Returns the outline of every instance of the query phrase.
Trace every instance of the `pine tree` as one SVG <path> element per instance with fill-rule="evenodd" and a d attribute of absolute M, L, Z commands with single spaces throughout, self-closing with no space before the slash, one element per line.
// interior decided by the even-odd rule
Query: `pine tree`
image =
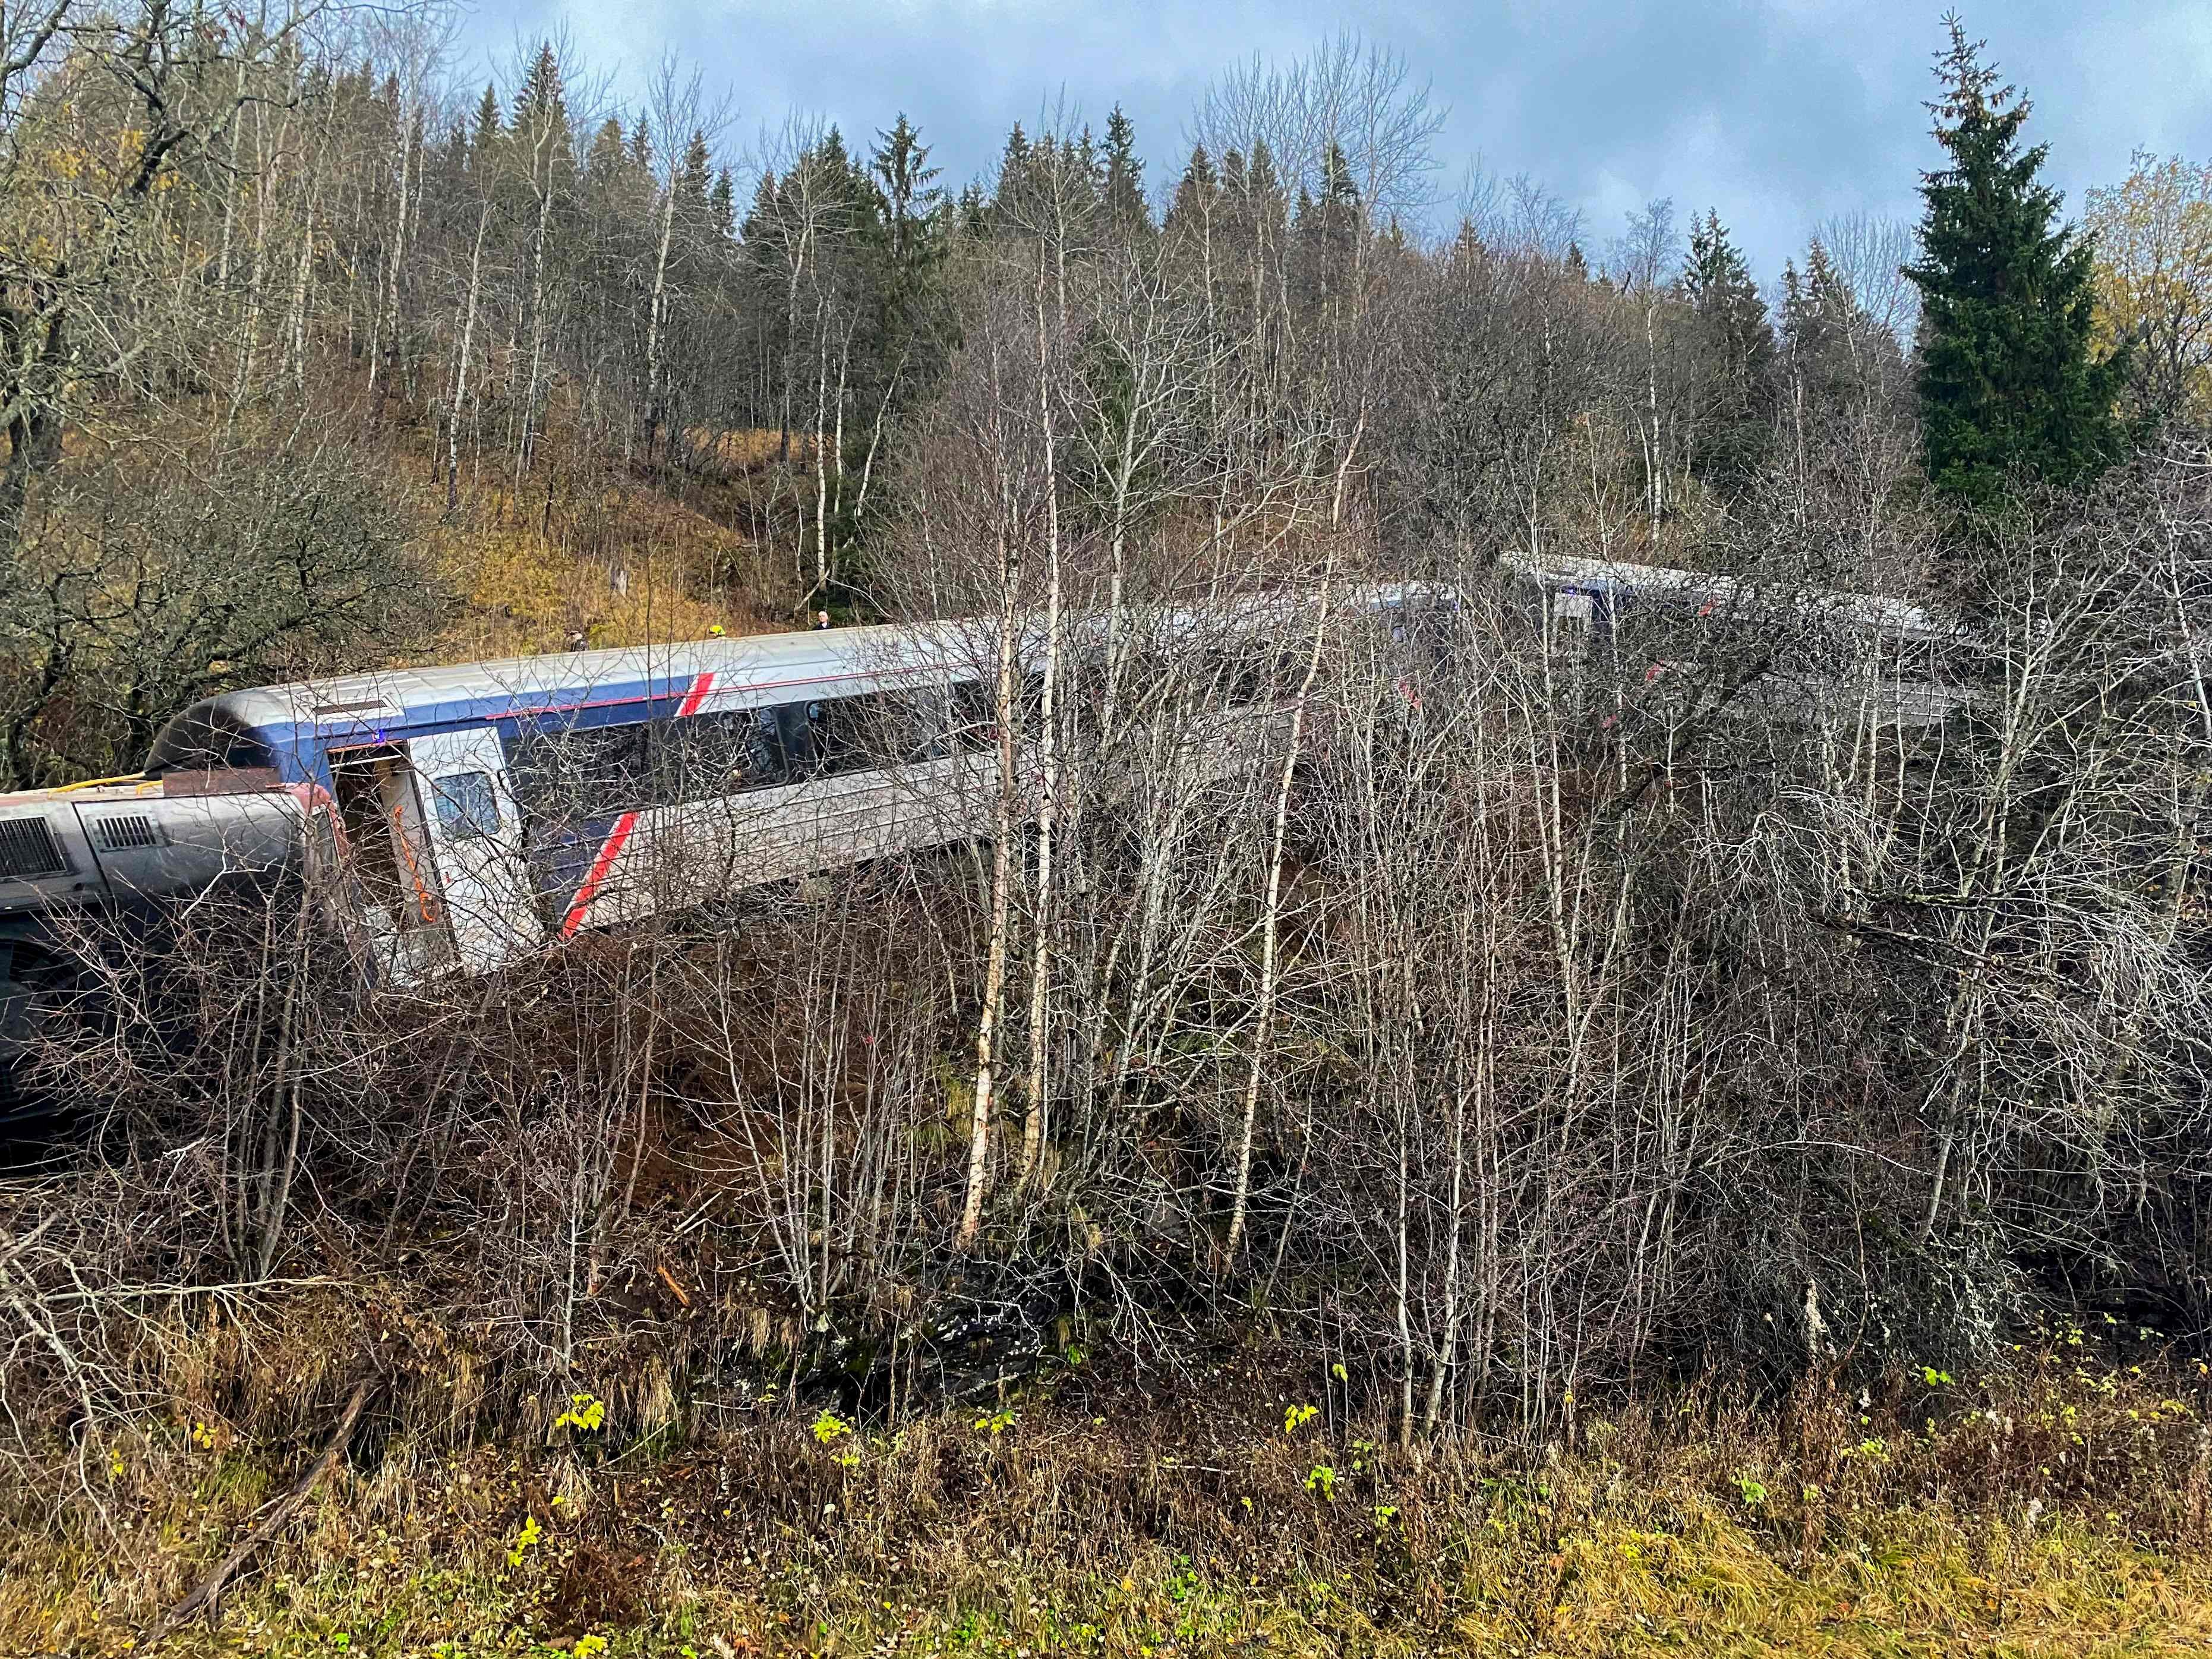
<path fill-rule="evenodd" d="M 844 193 L 856 170 L 844 144 L 840 128 L 833 124 L 817 143 L 799 157 L 799 166 L 813 172 L 818 179 L 831 188 Z"/>
<path fill-rule="evenodd" d="M 990 204 L 980 184 L 972 181 L 963 189 L 957 204 L 956 216 L 962 234 L 972 240 L 988 235 L 990 222 Z"/>
<path fill-rule="evenodd" d="M 1209 210 L 1219 191 L 1219 177 L 1203 144 L 1194 146 L 1166 216 L 1166 225 L 1171 230 L 1194 222 Z"/>
<path fill-rule="evenodd" d="M 718 235 L 726 240 L 734 237 L 736 231 L 733 180 L 730 169 L 726 167 L 718 169 L 709 197 L 709 213 L 711 224 Z"/>
<path fill-rule="evenodd" d="M 1031 145 L 1018 120 L 1013 125 L 1005 146 L 999 169 L 993 204 L 994 216 L 1000 222 L 1019 222 L 1019 209 L 1030 191 L 1034 161 Z"/>
<path fill-rule="evenodd" d="M 713 158 L 703 131 L 696 128 L 690 138 L 674 181 L 679 222 L 694 227 L 707 222 L 709 212 L 709 195 L 713 182 Z"/>
<path fill-rule="evenodd" d="M 1340 147 L 1332 140 L 1325 148 L 1322 163 L 1321 193 L 1316 198 L 1302 184 L 1291 217 L 1298 243 L 1297 288 L 1302 301 L 1317 305 L 1342 295 L 1358 250 L 1362 211 L 1357 184 Z"/>
<path fill-rule="evenodd" d="M 1085 181 L 1094 194 L 1103 191 L 1104 175 L 1103 160 L 1097 140 L 1091 128 L 1086 124 L 1077 140 L 1062 140 L 1060 158 L 1065 179 Z"/>
<path fill-rule="evenodd" d="M 1801 276 L 1794 262 L 1786 264 L 1783 281 L 1782 333 L 1790 373 L 1814 398 L 1832 403 L 1846 394 L 1853 377 L 1850 358 L 1855 337 L 1869 327 L 1845 279 L 1837 271 L 1823 242 L 1816 235 L 1808 247 L 1806 268 Z"/>
<path fill-rule="evenodd" d="M 1682 291 L 1694 314 L 1709 323 L 1733 350 L 1755 365 L 1771 355 L 1774 341 L 1765 307 L 1746 261 L 1713 210 L 1691 223 L 1688 255 L 1680 277 Z"/>
<path fill-rule="evenodd" d="M 1105 211 L 1109 224 L 1118 231 L 1125 233 L 1151 229 L 1150 216 L 1142 185 L 1144 161 L 1135 155 L 1133 124 L 1117 104 L 1110 112 L 1106 130 L 1105 173 L 1103 188 Z"/>
<path fill-rule="evenodd" d="M 586 161 L 586 178 L 593 189 L 611 192 L 624 177 L 627 162 L 624 131 L 618 118 L 608 117 L 595 132 Z"/>
<path fill-rule="evenodd" d="M 1776 344 L 1765 307 L 1744 258 L 1713 210 L 1691 225 L 1689 251 L 1680 277 L 1680 289 L 1689 306 L 1705 422 L 1700 471 L 1717 483 L 1740 484 L 1755 469 L 1771 432 L 1765 407 Z"/>
<path fill-rule="evenodd" d="M 2038 179 L 2048 147 L 2021 143 L 2030 103 L 1981 60 L 1982 42 L 1969 41 L 1955 13 L 1946 17 L 1951 43 L 1938 68 L 1945 94 L 1929 106 L 1949 166 L 1923 175 L 1922 259 L 1905 271 L 1923 295 L 1918 389 L 1928 476 L 1940 489 L 1971 504 L 1995 505 L 2017 475 L 2073 484 L 2117 459 L 2123 442 L 2113 404 L 2125 377 L 2124 351 L 2096 362 L 2089 350 L 2094 318 L 2093 246 L 2058 221 L 2059 194 Z"/>
<path fill-rule="evenodd" d="M 558 167 L 568 166 L 572 160 L 573 146 L 559 61 L 550 44 L 543 44 L 514 98 L 510 129 L 534 149 L 543 146 L 548 163 Z"/>
<path fill-rule="evenodd" d="M 921 143 L 918 131 L 902 111 L 889 132 L 879 132 L 870 165 L 884 198 L 893 268 L 903 272 L 929 256 L 930 231 L 944 200 L 943 191 L 934 184 L 942 169 L 929 164 L 930 147 Z"/>
<path fill-rule="evenodd" d="M 504 131 L 500 105 L 495 87 L 488 82 L 480 100 L 474 124 L 471 146 L 474 164 L 480 165 L 488 161 L 493 149 L 498 143 Z"/>

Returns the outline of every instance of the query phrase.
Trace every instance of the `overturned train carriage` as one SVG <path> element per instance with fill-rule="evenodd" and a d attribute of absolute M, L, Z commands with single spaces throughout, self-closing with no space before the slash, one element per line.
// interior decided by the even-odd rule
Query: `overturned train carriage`
<path fill-rule="evenodd" d="M 198 769 L 0 798 L 0 1119 L 11 1097 L 7 1073 L 21 1047 L 33 1037 L 41 1002 L 72 1000 L 76 974 L 72 923 L 88 910 L 156 911 L 163 902 L 235 891 L 261 893 L 301 870 L 306 817 L 301 793 L 280 787 L 273 769 L 258 766 L 242 773 Z"/>
<path fill-rule="evenodd" d="M 398 672 L 234 692 L 193 705 L 160 733 L 141 775 L 0 798 L 0 1066 L 29 1037 L 40 1002 L 66 976 L 68 918 L 91 910 L 144 914 L 228 887 L 262 892 L 305 877 L 317 882 L 384 983 L 486 970 L 594 928 L 889 854 L 970 840 L 990 832 L 1000 781 L 995 620 L 799 633 Z M 1185 729 L 1182 748 L 1203 771 L 1231 773 L 1278 745 L 1317 594 L 1250 599 L 1233 615 L 1152 617 L 1141 630 L 1150 641 L 1218 661 L 1218 696 Z M 1635 566 L 1507 559 L 1507 586 L 1552 648 L 1576 656 L 1613 653 L 1634 611 L 1734 608 L 1747 592 L 1724 579 Z M 1389 621 L 1376 638 L 1445 640 L 1458 602 L 1448 589 L 1369 586 L 1338 597 L 1346 612 Z M 1849 594 L 1793 599 L 1853 629 L 1936 641 L 1949 631 L 1912 608 Z M 1102 621 L 1080 617 L 1069 630 L 1072 700 L 1105 646 Z M 1928 690 L 1910 711 L 1905 724 L 1941 717 L 1942 693 Z M 1042 653 L 1030 637 L 1019 654 L 1031 672 Z M 1035 752 L 1017 747 L 1017 771 L 1030 770 Z M 1035 702 L 1033 671 L 1016 695 Z"/>
<path fill-rule="evenodd" d="M 1938 726 L 1971 702 L 1978 644 L 1960 623 L 1897 596 L 1826 589 L 1801 583 L 1755 581 L 1727 574 L 1561 555 L 1533 556 L 1516 550 L 1501 561 L 1516 613 L 1540 630 L 1547 648 L 1565 658 L 1601 659 L 1615 676 L 1650 681 L 1668 673 L 1691 678 L 1707 666 L 1728 672 L 1759 665 L 1736 693 L 1740 710 L 1808 722 L 1847 719 L 1908 731 Z"/>
<path fill-rule="evenodd" d="M 974 686 L 952 671 L 968 644 L 953 630 L 863 629 L 631 650 L 580 653 L 243 690 L 194 705 L 161 733 L 142 776 L 0 798 L 0 987 L 19 1025 L 61 916 L 88 907 L 129 910 L 233 884 L 262 887 L 304 872 L 319 845 L 340 854 L 350 908 L 381 976 L 407 981 L 450 967 L 477 972 L 588 927 L 623 919 L 678 896 L 698 897 L 793 875 L 819 859 L 837 861 L 968 832 L 975 735 L 985 728 Z M 875 757 L 895 741 L 914 763 L 890 772 Z"/>
<path fill-rule="evenodd" d="M 193 705 L 162 731 L 140 776 L 0 797 L 0 1062 L 28 1040 L 40 1002 L 64 970 L 69 918 L 91 909 L 155 915 L 164 904 L 230 887 L 264 890 L 320 871 L 343 901 L 337 908 L 384 983 L 408 983 L 447 971 L 481 972 L 591 929 L 884 854 L 964 841 L 988 833 L 997 801 L 996 621 L 813 631 L 381 673 L 230 693 Z M 1287 619 L 1279 606 L 1259 603 L 1235 618 L 1156 617 L 1151 629 L 1183 635 L 1263 640 Z M 1094 620 L 1072 628 L 1071 655 L 1095 657 L 1103 636 Z M 1034 704 L 1038 641 L 1026 641 L 1018 697 Z M 1189 747 L 1219 756 L 1247 746 L 1197 730 Z M 1395 608 L 1397 590 L 1373 590 L 1365 604 Z"/>

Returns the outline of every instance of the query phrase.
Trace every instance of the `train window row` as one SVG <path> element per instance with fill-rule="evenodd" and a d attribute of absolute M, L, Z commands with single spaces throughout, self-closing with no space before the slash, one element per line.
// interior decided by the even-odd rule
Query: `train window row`
<path fill-rule="evenodd" d="M 995 687 L 978 680 L 938 687 L 811 699 L 768 707 L 595 726 L 526 726 L 510 735 L 507 746 L 511 787 L 525 814 L 538 819 L 592 817 L 725 797 L 826 776 L 989 748 L 996 742 Z M 1235 707 L 1293 691 L 1303 675 L 1303 661 L 1255 642 L 1203 653 L 1194 685 L 1204 702 Z M 1025 672 L 1015 692 L 1020 728 L 1033 729 L 1041 716 L 1042 675 Z M 1080 702 L 1086 663 L 1076 663 L 1074 695 Z M 1144 678 L 1142 654 L 1132 668 Z"/>
<path fill-rule="evenodd" d="M 992 740 L 989 695 L 984 688 L 963 682 L 951 690 L 886 691 L 603 726 L 525 728 L 509 739 L 508 757 L 513 789 L 525 812 L 538 818 L 591 816 L 703 800 L 984 747 Z"/>

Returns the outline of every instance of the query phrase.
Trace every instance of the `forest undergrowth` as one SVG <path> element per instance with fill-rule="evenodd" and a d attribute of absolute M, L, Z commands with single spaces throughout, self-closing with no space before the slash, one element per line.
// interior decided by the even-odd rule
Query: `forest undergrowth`
<path fill-rule="evenodd" d="M 471 489 L 448 512 L 433 467 L 403 442 L 393 448 L 419 504 L 432 558 L 447 574 L 453 602 L 447 619 L 424 659 L 437 663 L 492 659 L 570 649 L 659 644 L 707 637 L 714 628 L 736 636 L 797 627 L 801 583 L 771 541 L 743 527 L 774 518 L 774 487 L 750 475 L 632 468 L 581 459 L 571 471 L 553 471 L 523 493 L 498 484 Z M 746 433 L 757 447 L 775 434 Z"/>
<path fill-rule="evenodd" d="M 765 1653 L 2184 1653 L 2212 1640 L 2207 1369 L 2136 1327 L 2063 1322 L 2027 1338 L 1979 1376 L 1919 1367 L 1864 1386 L 1829 1368 L 1776 1399 L 1713 1373 L 1576 1413 L 1550 1442 L 1476 1436 L 1407 1447 L 1316 1405 L 1328 1382 L 1285 1385 L 1310 1365 L 1255 1339 L 1143 1373 L 1071 1348 L 982 1405 L 927 1410 L 892 1427 L 797 1393 L 732 1413 L 653 1364 L 493 1431 L 458 1407 L 482 1382 L 402 1316 L 318 1291 L 249 1340 L 223 1323 L 170 1333 L 173 1389 L 130 1433 L 55 1468 L 45 1505 L 20 1492 L 0 1541 L 0 1652 L 131 1654 L 320 1453 L 349 1376 L 331 1357 L 342 1328 L 371 1342 L 369 1403 L 307 1504 L 162 1647 L 184 1654 L 723 1656 Z"/>

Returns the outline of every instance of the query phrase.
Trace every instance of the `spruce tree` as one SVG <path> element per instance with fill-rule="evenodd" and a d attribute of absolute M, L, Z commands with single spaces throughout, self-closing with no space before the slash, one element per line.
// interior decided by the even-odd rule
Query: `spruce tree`
<path fill-rule="evenodd" d="M 1995 506 L 2017 476 L 2068 484 L 2089 477 L 2119 456 L 2123 436 L 2113 408 L 2126 372 L 2122 353 L 2099 362 L 2091 356 L 2093 246 L 2058 220 L 2059 194 L 2039 179 L 2048 146 L 2022 146 L 2021 135 L 2031 105 L 1980 58 L 1983 43 L 1968 40 L 1956 13 L 1946 16 L 1951 42 L 1938 67 L 1944 96 L 1929 105 L 1949 166 L 1923 175 L 1920 261 L 1905 270 L 1923 296 L 1918 390 L 1928 475 L 1939 489 L 1973 506 Z"/>
<path fill-rule="evenodd" d="M 1002 222 L 1021 222 L 1023 207 L 1032 187 L 1031 175 L 1034 165 L 1032 147 L 1018 120 L 1013 125 L 1002 153 L 992 204 L 994 217 Z"/>
<path fill-rule="evenodd" d="M 1142 187 L 1143 161 L 1135 154 L 1133 125 L 1117 104 L 1109 114 L 1106 131 L 1103 201 L 1109 222 L 1125 233 L 1150 228 L 1150 214 Z"/>
<path fill-rule="evenodd" d="M 1802 275 L 1793 262 L 1786 265 L 1783 281 L 1782 328 L 1788 375 L 1818 414 L 1832 412 L 1849 402 L 1867 376 L 1860 349 L 1886 344 L 1857 301 L 1847 280 L 1838 272 L 1823 241 L 1816 235 L 1809 243 Z"/>
<path fill-rule="evenodd" d="M 1203 144 L 1194 146 L 1166 216 L 1171 227 L 1186 222 L 1194 216 L 1201 216 L 1209 209 L 1219 188 L 1219 177 Z"/>
<path fill-rule="evenodd" d="M 488 82 L 479 101 L 475 120 L 471 148 L 475 157 L 487 158 L 501 137 L 504 131 L 500 104 L 495 86 Z"/>
<path fill-rule="evenodd" d="M 956 205 L 955 215 L 961 234 L 970 240 L 983 238 L 988 234 L 990 224 L 990 203 L 979 183 L 972 182 L 963 188 Z"/>
<path fill-rule="evenodd" d="M 921 142 L 918 131 L 901 111 L 890 131 L 879 131 L 870 164 L 884 200 L 892 261 L 902 271 L 925 254 L 930 228 L 944 201 L 943 191 L 935 183 L 942 170 L 928 163 L 932 148 Z"/>
<path fill-rule="evenodd" d="M 725 240 L 733 239 L 736 234 L 733 181 L 730 169 L 725 166 L 717 171 L 709 197 L 710 220 L 716 234 Z"/>
<path fill-rule="evenodd" d="M 534 143 L 550 135 L 550 142 L 565 154 L 570 147 L 568 117 L 565 103 L 565 90 L 558 59 L 550 43 L 542 45 L 514 97 L 511 129 Z"/>
<path fill-rule="evenodd" d="M 586 177 L 594 189 L 611 191 L 623 177 L 626 162 L 623 130 L 619 118 L 609 117 L 598 128 L 588 153 L 586 166 Z"/>
<path fill-rule="evenodd" d="M 946 252 L 952 216 L 942 188 L 936 182 L 942 170 L 930 163 L 931 147 L 921 142 L 918 131 L 902 112 L 889 131 L 880 131 L 869 165 L 881 199 L 884 262 L 881 325 L 884 352 L 896 355 L 920 376 L 934 366 L 936 356 L 925 317 L 942 296 L 939 269 Z"/>
<path fill-rule="evenodd" d="M 1699 470 L 1710 480 L 1730 487 L 1740 485 L 1755 471 L 1771 437 L 1767 394 L 1776 348 L 1765 307 L 1747 264 L 1713 210 L 1691 225 L 1689 251 L 1679 283 L 1689 307 L 1705 429 Z"/>
<path fill-rule="evenodd" d="M 1759 370 L 1772 355 L 1773 341 L 1766 309 L 1747 264 L 1713 210 L 1691 224 L 1688 255 L 1681 276 L 1681 289 L 1693 313 L 1707 324 L 1743 374 Z"/>
<path fill-rule="evenodd" d="M 708 221 L 713 177 L 712 155 L 703 131 L 696 128 L 690 138 L 674 182 L 678 214 L 685 223 L 697 225 Z"/>

